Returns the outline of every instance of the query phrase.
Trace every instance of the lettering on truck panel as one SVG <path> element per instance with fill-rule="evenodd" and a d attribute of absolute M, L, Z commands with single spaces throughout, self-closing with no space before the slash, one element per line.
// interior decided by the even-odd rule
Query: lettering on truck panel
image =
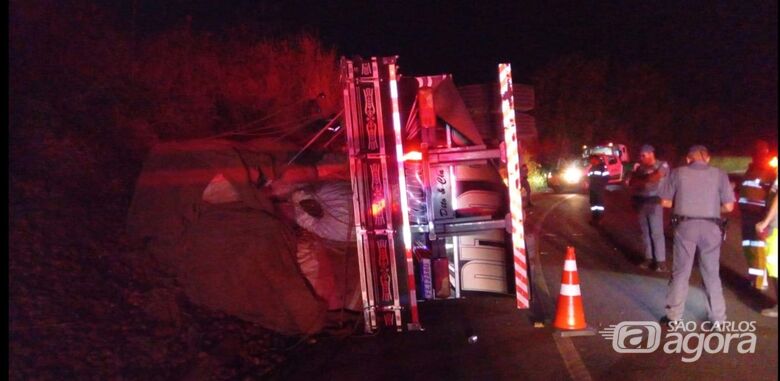
<path fill-rule="evenodd" d="M 368 150 L 378 150 L 377 133 L 377 129 L 376 110 L 374 100 L 374 88 L 363 88 L 365 119 L 365 124 L 367 132 L 368 144 Z"/>
<path fill-rule="evenodd" d="M 373 163 L 369 165 L 370 169 L 372 182 L 372 203 L 371 212 L 373 216 L 375 226 L 383 225 L 386 222 L 384 210 L 385 207 L 384 192 L 380 174 L 381 166 L 379 163 Z"/>

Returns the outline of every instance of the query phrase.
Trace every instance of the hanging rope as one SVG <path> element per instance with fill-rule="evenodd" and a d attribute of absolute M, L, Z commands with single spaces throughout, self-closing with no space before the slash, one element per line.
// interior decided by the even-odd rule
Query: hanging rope
<path fill-rule="evenodd" d="M 240 131 L 237 130 L 225 132 L 210 136 L 207 138 L 219 138 L 229 136 L 247 135 L 258 136 L 270 136 L 283 133 L 281 127 L 301 123 L 307 123 L 316 119 L 310 116 L 309 116 L 296 119 L 263 126 L 251 129 Z"/>
<path fill-rule="evenodd" d="M 294 155 L 294 157 L 287 162 L 286 167 L 292 163 L 307 149 L 327 130 L 340 118 L 344 111 L 341 110 L 323 127 L 320 130 L 315 136 L 310 139 L 307 143 L 299 152 Z"/>
<path fill-rule="evenodd" d="M 249 126 L 262 122 L 280 114 L 286 109 L 293 107 L 307 101 L 311 101 L 311 99 L 303 99 L 299 100 L 290 104 L 281 107 L 277 110 L 257 120 L 246 123 L 238 128 L 236 131 L 240 131 L 244 129 Z"/>

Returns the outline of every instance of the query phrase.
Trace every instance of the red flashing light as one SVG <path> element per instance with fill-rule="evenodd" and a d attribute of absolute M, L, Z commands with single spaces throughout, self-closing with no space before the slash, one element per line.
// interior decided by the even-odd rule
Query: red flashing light
<path fill-rule="evenodd" d="M 403 155 L 403 161 L 421 161 L 422 159 L 422 153 L 417 151 L 411 151 Z"/>
<path fill-rule="evenodd" d="M 374 216 L 376 216 L 383 212 L 385 208 L 386 204 L 385 200 L 383 199 L 376 202 L 372 203 L 371 208 L 373 217 Z"/>

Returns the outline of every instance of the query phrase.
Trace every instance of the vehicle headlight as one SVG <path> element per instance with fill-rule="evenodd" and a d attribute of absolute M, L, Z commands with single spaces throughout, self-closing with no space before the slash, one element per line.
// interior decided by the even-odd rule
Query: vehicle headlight
<path fill-rule="evenodd" d="M 563 176 L 564 181 L 569 184 L 573 184 L 578 183 L 581 179 L 583 175 L 581 169 L 574 167 L 569 167 L 564 171 Z"/>

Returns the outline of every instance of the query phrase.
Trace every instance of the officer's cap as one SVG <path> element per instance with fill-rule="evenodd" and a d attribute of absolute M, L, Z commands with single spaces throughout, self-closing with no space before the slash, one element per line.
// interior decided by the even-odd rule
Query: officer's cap
<path fill-rule="evenodd" d="M 688 155 L 692 155 L 700 152 L 704 154 L 704 155 L 708 155 L 708 151 L 706 147 L 702 145 L 695 145 L 689 148 Z"/>
<path fill-rule="evenodd" d="M 654 153 L 655 150 L 653 146 L 648 144 L 646 144 L 642 146 L 640 150 L 640 154 L 643 153 Z"/>

